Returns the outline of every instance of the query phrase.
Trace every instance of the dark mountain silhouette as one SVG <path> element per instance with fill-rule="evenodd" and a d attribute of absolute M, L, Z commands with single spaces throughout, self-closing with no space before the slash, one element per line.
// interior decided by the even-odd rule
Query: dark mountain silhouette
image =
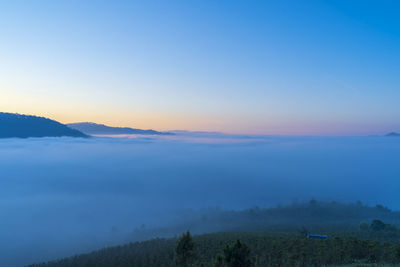
<path fill-rule="evenodd" d="M 390 133 L 389 133 L 385 136 L 392 137 L 400 137 L 400 133 L 392 132 Z"/>
<path fill-rule="evenodd" d="M 149 129 L 147 130 L 137 129 L 126 127 L 113 127 L 101 124 L 99 124 L 88 122 L 83 122 L 79 123 L 75 123 L 67 124 L 68 127 L 78 130 L 86 134 L 93 135 L 91 134 L 106 135 L 131 134 L 150 135 L 162 135 L 171 134 L 173 133 L 165 132 L 161 132 Z"/>
<path fill-rule="evenodd" d="M 15 137 L 19 138 L 38 137 L 59 137 L 63 136 L 78 137 L 88 137 L 88 136 L 77 130 L 69 128 L 65 125 L 53 120 L 42 117 L 28 115 L 24 115 L 8 113 L 0 113 L 0 138 L 11 138 Z"/>

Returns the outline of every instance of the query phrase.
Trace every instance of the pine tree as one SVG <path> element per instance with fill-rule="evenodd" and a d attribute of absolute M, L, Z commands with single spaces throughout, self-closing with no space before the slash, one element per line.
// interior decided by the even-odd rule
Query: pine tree
<path fill-rule="evenodd" d="M 224 250 L 224 255 L 227 266 L 232 267 L 250 267 L 251 265 L 250 255 L 250 251 L 246 244 L 242 244 L 238 239 L 233 246 L 227 246 Z"/>
<path fill-rule="evenodd" d="M 186 232 L 188 233 L 182 235 L 179 239 L 176 246 L 175 251 L 175 262 L 177 266 L 186 267 L 191 266 L 195 259 L 195 251 L 194 244 L 193 240 L 189 231 Z"/>

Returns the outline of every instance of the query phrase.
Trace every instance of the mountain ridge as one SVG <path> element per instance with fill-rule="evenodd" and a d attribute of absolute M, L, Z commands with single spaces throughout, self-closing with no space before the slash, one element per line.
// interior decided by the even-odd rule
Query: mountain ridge
<path fill-rule="evenodd" d="M 61 123 L 51 119 L 39 116 L 0 112 L 0 138 L 18 138 L 41 137 L 60 137 L 64 136 L 73 137 L 89 137 L 89 136 L 77 130 L 69 128 L 69 127 Z"/>
<path fill-rule="evenodd" d="M 77 123 L 70 123 L 66 125 L 69 127 L 78 130 L 86 134 L 91 135 L 110 135 L 129 134 L 152 135 L 171 135 L 174 133 L 166 132 L 162 132 L 150 129 L 139 129 L 127 127 L 114 127 L 103 124 L 101 124 L 90 122 L 79 122 Z"/>

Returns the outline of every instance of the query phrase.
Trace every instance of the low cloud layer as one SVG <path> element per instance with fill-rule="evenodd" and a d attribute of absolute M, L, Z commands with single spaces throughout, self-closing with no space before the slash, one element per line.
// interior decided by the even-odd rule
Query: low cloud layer
<path fill-rule="evenodd" d="M 241 209 L 256 205 L 267 206 L 307 200 L 311 198 L 349 202 L 359 200 L 371 204 L 381 203 L 395 209 L 400 209 L 400 199 L 398 195 L 400 168 L 398 161 L 400 150 L 400 140 L 396 138 L 374 137 L 319 138 L 299 137 L 240 137 L 208 134 L 204 138 L 200 135 L 169 138 L 162 137 L 130 138 L 113 138 L 99 137 L 88 139 L 58 138 L 30 139 L 0 139 L 0 210 L 2 217 L 0 224 L 0 261 L 9 266 L 16 266 L 70 255 L 74 253 L 84 252 L 121 242 L 126 233 L 143 224 L 149 227 L 175 222 L 180 210 L 220 206 L 227 209 Z"/>

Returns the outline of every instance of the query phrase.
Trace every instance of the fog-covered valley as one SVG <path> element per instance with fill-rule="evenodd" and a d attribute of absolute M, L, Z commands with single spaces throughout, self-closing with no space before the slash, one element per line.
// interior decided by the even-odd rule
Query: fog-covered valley
<path fill-rule="evenodd" d="M 399 161 L 400 139 L 385 137 L 310 137 L 226 136 L 219 134 L 200 134 L 179 133 L 173 136 L 161 137 L 152 136 L 129 138 L 96 137 L 87 139 L 75 138 L 48 138 L 0 139 L 0 211 L 2 215 L 0 225 L 0 261 L 7 266 L 16 266 L 63 257 L 129 241 L 135 238 L 134 228 L 150 228 L 179 224 L 203 208 L 214 208 L 239 210 L 255 206 L 268 207 L 295 202 L 308 201 L 312 198 L 328 201 L 353 202 L 358 200 L 370 205 L 380 203 L 394 210 L 400 209 L 400 199 L 398 195 L 400 167 Z"/>

